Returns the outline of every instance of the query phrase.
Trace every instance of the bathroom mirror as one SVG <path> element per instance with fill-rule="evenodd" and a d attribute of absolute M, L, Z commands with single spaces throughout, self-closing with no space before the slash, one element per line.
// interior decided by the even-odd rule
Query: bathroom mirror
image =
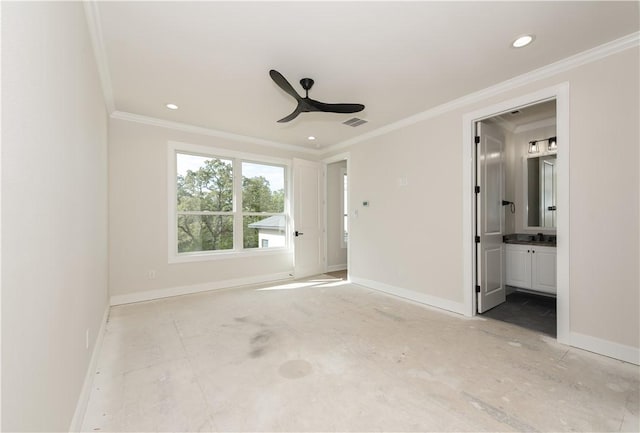
<path fill-rule="evenodd" d="M 532 229 L 556 229 L 557 161 L 556 155 L 544 155 L 546 156 L 530 157 L 525 160 L 524 178 L 525 182 L 525 200 L 527 207 L 525 218 L 527 228 Z"/>

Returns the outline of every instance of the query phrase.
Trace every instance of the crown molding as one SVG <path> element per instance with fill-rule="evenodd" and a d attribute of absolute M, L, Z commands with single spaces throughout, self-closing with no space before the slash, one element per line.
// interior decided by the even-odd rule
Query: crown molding
<path fill-rule="evenodd" d="M 98 7 L 98 2 L 91 0 L 83 0 L 86 20 L 98 71 L 102 87 L 105 104 L 109 115 L 115 111 L 115 106 L 112 83 L 109 71 L 106 52 Z"/>
<path fill-rule="evenodd" d="M 170 129 L 182 132 L 214 137 L 269 147 L 292 152 L 303 153 L 318 156 L 321 154 L 321 150 L 307 148 L 300 146 L 276 142 L 249 136 L 241 135 L 207 128 L 179 122 L 165 120 L 133 113 L 119 111 L 115 111 L 109 116 L 113 119 L 128 121 L 142 124 Z"/>
<path fill-rule="evenodd" d="M 446 113 L 520 87 L 533 82 L 554 76 L 558 74 L 640 45 L 640 32 L 636 32 L 626 36 L 601 45 L 510 79 L 498 84 L 453 100 L 430 109 L 416 114 L 361 135 L 324 148 L 324 152 L 331 152 L 348 147 L 352 145 L 411 125 Z"/>
<path fill-rule="evenodd" d="M 94 0 L 83 0 L 87 22 L 107 109 L 112 118 L 153 125 L 176 130 L 252 143 L 290 151 L 306 153 L 318 156 L 346 148 L 352 145 L 443 114 L 488 98 L 558 74 L 640 45 L 640 32 L 636 32 L 518 76 L 498 84 L 464 96 L 344 141 L 318 149 L 310 149 L 303 146 L 287 144 L 205 128 L 183 123 L 166 121 L 160 119 L 124 112 L 116 111 L 113 90 L 99 16 L 98 2 Z"/>

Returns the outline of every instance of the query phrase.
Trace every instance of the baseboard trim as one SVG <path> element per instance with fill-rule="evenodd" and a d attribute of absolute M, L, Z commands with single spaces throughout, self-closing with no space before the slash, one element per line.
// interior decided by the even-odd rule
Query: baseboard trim
<path fill-rule="evenodd" d="M 582 334 L 575 332 L 569 332 L 569 344 L 574 347 L 623 361 L 631 363 L 636 365 L 640 365 L 640 349 L 591 336 Z"/>
<path fill-rule="evenodd" d="M 267 283 L 282 280 L 292 279 L 292 272 L 283 272 L 274 274 L 210 282 L 193 285 L 157 289 L 122 295 L 115 295 L 110 297 L 110 305 L 113 306 L 153 300 L 176 296 L 198 293 L 208 291 L 231 288 L 261 283 Z"/>
<path fill-rule="evenodd" d="M 105 331 L 110 309 L 110 305 L 107 305 L 104 312 L 100 328 L 96 336 L 96 340 L 93 349 L 89 364 L 88 364 L 82 388 L 71 423 L 69 428 L 69 432 L 80 432 L 88 404 L 93 384 L 94 374 L 97 367 L 98 357 L 102 347 Z"/>
<path fill-rule="evenodd" d="M 347 270 L 347 264 L 345 263 L 346 264 L 333 265 L 327 266 L 327 272 L 335 272 L 340 271 Z"/>
<path fill-rule="evenodd" d="M 350 276 L 350 282 L 356 284 L 408 300 L 432 307 L 463 315 L 465 310 L 465 304 L 452 301 L 437 297 L 416 292 L 411 290 L 390 285 L 372 280 L 370 280 L 355 276 Z"/>

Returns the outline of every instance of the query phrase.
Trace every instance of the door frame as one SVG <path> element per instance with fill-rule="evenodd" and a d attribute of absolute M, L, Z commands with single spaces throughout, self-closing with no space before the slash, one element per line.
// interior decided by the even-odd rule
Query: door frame
<path fill-rule="evenodd" d="M 570 262 L 569 237 L 570 209 L 569 191 L 570 168 L 569 159 L 570 154 L 569 99 L 569 83 L 565 82 L 557 85 L 478 109 L 463 115 L 462 165 L 462 224 L 463 278 L 464 309 L 466 316 L 475 316 L 477 310 L 474 278 L 476 274 L 475 263 L 475 243 L 474 239 L 476 219 L 474 203 L 475 197 L 474 193 L 476 164 L 474 153 L 475 123 L 519 108 L 554 99 L 556 100 L 556 121 L 558 145 L 557 155 L 558 161 L 558 171 L 557 200 L 558 204 L 556 233 L 557 238 L 557 341 L 569 345 L 570 321 L 570 277 L 569 268 Z"/>
<path fill-rule="evenodd" d="M 322 159 L 324 176 L 324 187 L 323 208 L 325 225 L 324 238 L 324 271 L 328 273 L 328 233 L 326 220 L 328 222 L 328 209 L 327 202 L 328 196 L 327 185 L 328 181 L 327 170 L 327 166 L 330 164 L 341 161 L 346 161 L 346 169 L 347 179 L 350 179 L 350 152 L 343 152 L 324 159 Z M 347 248 L 347 278 L 349 280 L 351 259 L 351 237 L 349 237 Z M 347 213 L 351 219 L 350 208 L 351 210 L 351 182 L 348 181 L 347 186 L 347 208 L 348 206 Z M 351 229 L 351 224 L 348 225 Z"/>

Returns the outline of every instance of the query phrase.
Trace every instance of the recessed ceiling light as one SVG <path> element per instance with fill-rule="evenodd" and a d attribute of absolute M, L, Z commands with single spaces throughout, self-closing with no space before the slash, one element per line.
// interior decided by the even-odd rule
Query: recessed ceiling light
<path fill-rule="evenodd" d="M 312 141 L 316 139 L 316 137 L 314 136 L 308 136 L 308 140 Z"/>
<path fill-rule="evenodd" d="M 166 104 L 166 106 L 168 109 L 174 110 L 177 110 L 178 108 L 177 104 L 170 103 Z"/>
<path fill-rule="evenodd" d="M 512 47 L 517 48 L 521 48 L 526 46 L 530 44 L 534 40 L 535 36 L 533 35 L 526 34 L 518 37 L 512 43 Z"/>

